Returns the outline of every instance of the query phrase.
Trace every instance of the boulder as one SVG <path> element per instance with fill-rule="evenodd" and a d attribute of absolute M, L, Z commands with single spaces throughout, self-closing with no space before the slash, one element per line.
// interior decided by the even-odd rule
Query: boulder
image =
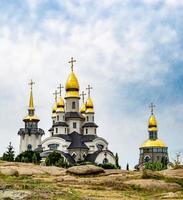
<path fill-rule="evenodd" d="M 146 179 L 135 179 L 133 180 L 125 181 L 124 184 L 137 187 L 138 188 L 149 190 L 151 190 L 155 191 L 160 190 L 173 191 L 180 190 L 181 188 L 181 186 L 179 184 L 175 183 L 169 183 L 162 180 Z"/>
<path fill-rule="evenodd" d="M 105 172 L 103 168 L 97 166 L 91 165 L 80 165 L 82 166 L 78 166 L 70 167 L 69 170 L 68 168 L 66 172 L 77 175 L 87 175 L 98 174 L 103 173 Z"/>
<path fill-rule="evenodd" d="M 18 171 L 16 169 L 8 168 L 1 168 L 0 171 L 1 174 L 8 176 L 17 176 L 18 175 Z"/>

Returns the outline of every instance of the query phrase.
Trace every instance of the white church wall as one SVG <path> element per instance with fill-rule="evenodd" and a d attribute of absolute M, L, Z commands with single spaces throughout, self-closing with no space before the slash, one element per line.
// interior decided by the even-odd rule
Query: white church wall
<path fill-rule="evenodd" d="M 65 103 L 66 107 L 66 112 L 79 112 L 79 99 L 77 98 L 67 98 L 66 101 L 66 105 Z M 72 102 L 75 102 L 75 108 L 72 108 Z"/>
<path fill-rule="evenodd" d="M 95 162 L 99 164 L 103 164 L 104 159 L 107 158 L 108 162 L 114 164 L 115 164 L 115 160 L 114 155 L 113 157 L 110 153 L 106 152 L 101 152 L 97 157 L 95 161 Z"/>

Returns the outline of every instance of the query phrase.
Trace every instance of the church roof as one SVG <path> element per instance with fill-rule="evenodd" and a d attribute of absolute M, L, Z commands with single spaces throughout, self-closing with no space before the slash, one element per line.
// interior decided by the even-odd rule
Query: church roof
<path fill-rule="evenodd" d="M 76 112 L 66 112 L 65 115 L 65 119 L 72 118 L 79 118 L 84 119 L 84 118 L 80 113 Z"/>
<path fill-rule="evenodd" d="M 82 135 L 74 131 L 75 132 L 73 132 L 70 134 L 57 134 L 53 136 L 55 137 L 59 137 L 67 141 L 71 142 L 75 139 L 79 140 L 77 139 L 79 139 L 83 142 L 88 142 L 92 141 L 98 137 L 97 135 L 88 135 L 90 134 L 86 135 Z"/>
<path fill-rule="evenodd" d="M 85 161 L 95 162 L 95 161 L 97 157 L 97 156 L 103 151 L 99 150 L 97 151 L 96 151 L 92 154 L 88 154 L 85 159 Z M 108 152 L 113 155 L 113 153 L 112 152 L 108 150 L 103 150 L 106 152 Z"/>
<path fill-rule="evenodd" d="M 72 132 L 70 135 L 71 139 L 72 137 L 71 143 L 68 148 L 69 149 L 74 149 L 78 148 L 85 149 L 89 149 L 85 144 L 83 140 L 82 139 L 82 135 L 76 132 Z"/>
<path fill-rule="evenodd" d="M 97 129 L 98 125 L 97 125 L 93 122 L 86 122 L 88 123 L 84 123 L 82 127 L 96 127 Z"/>
<path fill-rule="evenodd" d="M 65 122 L 58 122 L 54 123 L 53 127 L 61 126 L 65 126 L 68 127 L 68 124 Z"/>

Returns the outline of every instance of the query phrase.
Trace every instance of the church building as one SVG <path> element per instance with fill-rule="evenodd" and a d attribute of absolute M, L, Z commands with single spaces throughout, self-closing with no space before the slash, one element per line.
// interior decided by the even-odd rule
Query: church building
<path fill-rule="evenodd" d="M 55 98 L 55 102 L 52 109 L 52 114 L 51 118 L 52 124 L 51 128 L 49 130 L 49 136 L 41 142 L 41 137 L 44 133 L 43 129 L 38 129 L 37 126 L 39 119 L 34 115 L 34 111 L 32 91 L 32 84 L 31 87 L 31 93 L 29 109 L 29 114 L 24 120 L 26 124 L 24 129 L 20 129 L 18 133 L 21 137 L 20 148 L 20 152 L 24 151 L 28 149 L 37 150 L 41 151 L 41 155 L 43 162 L 49 154 L 55 150 L 61 154 L 69 164 L 73 164 L 79 161 L 93 162 L 98 164 L 109 163 L 115 164 L 116 159 L 114 155 L 108 148 L 108 142 L 103 138 L 98 136 L 97 131 L 98 126 L 95 122 L 95 114 L 94 105 L 93 101 L 91 97 L 91 90 L 92 88 L 89 84 L 87 88 L 87 97 L 86 101 L 84 100 L 85 92 L 80 93 L 80 88 L 78 80 L 75 74 L 73 69 L 73 65 L 75 61 L 72 57 L 70 62 L 71 66 L 71 71 L 66 82 L 65 87 L 65 94 L 63 99 L 62 94 L 62 85 L 58 86 L 59 93 L 57 90 L 54 92 Z M 37 128 L 35 132 L 33 128 Z"/>
<path fill-rule="evenodd" d="M 28 114 L 23 120 L 25 124 L 24 128 L 22 128 L 18 131 L 18 135 L 20 135 L 20 140 L 19 153 L 21 153 L 28 150 L 34 150 L 39 146 L 41 145 L 41 139 L 43 134 L 44 136 L 44 132 L 42 129 L 38 128 L 38 122 L 40 121 L 38 117 L 35 115 L 35 111 L 33 98 L 33 94 L 32 87 L 34 83 L 31 79 L 31 82 L 29 83 L 30 87 L 30 97 L 29 101 Z"/>
<path fill-rule="evenodd" d="M 148 125 L 149 139 L 144 142 L 140 147 L 140 153 L 139 164 L 134 168 L 141 168 L 145 163 L 150 162 L 152 163 L 157 162 L 161 162 L 162 159 L 165 159 L 168 164 L 168 148 L 167 146 L 162 140 L 158 139 L 158 134 L 157 121 L 153 112 L 154 105 L 151 102 L 150 108 L 151 106 L 151 115 L 148 122 Z"/>

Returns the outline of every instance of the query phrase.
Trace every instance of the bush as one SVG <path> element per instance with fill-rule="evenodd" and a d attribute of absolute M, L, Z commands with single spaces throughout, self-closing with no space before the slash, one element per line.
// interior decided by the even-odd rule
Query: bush
<path fill-rule="evenodd" d="M 98 166 L 102 167 L 104 169 L 117 169 L 119 168 L 115 165 L 111 163 L 106 163 L 104 164 L 99 164 Z"/>
<path fill-rule="evenodd" d="M 48 157 L 46 158 L 45 162 L 46 166 L 55 166 L 68 168 L 70 166 L 65 160 L 63 156 L 61 156 L 61 154 L 55 151 L 51 153 L 50 153 Z"/>
<path fill-rule="evenodd" d="M 163 163 L 159 162 L 157 162 L 151 163 L 153 162 L 148 162 L 146 163 L 145 164 L 145 169 L 148 169 L 154 171 L 160 171 L 166 169 L 167 169 L 167 165 L 166 167 Z"/>
<path fill-rule="evenodd" d="M 40 163 L 41 158 L 39 153 L 38 152 L 30 151 L 26 151 L 18 155 L 15 159 L 16 162 L 20 162 L 31 163 Z"/>

